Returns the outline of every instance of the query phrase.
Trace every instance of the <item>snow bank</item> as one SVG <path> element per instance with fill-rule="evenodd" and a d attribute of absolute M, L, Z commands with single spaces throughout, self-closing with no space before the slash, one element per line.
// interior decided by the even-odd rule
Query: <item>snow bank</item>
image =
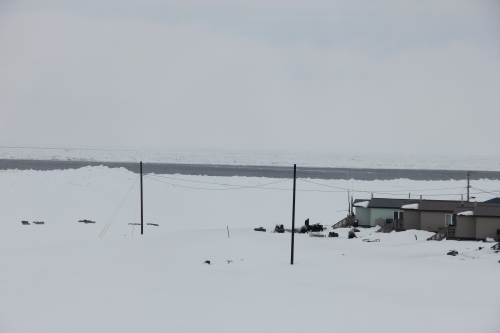
<path fill-rule="evenodd" d="M 404 205 L 400 208 L 404 209 L 408 209 L 417 210 L 419 208 L 419 204 L 417 203 L 413 203 L 415 204 L 410 204 Z"/>
<path fill-rule="evenodd" d="M 368 201 L 364 201 L 356 203 L 355 202 L 354 207 L 362 207 L 367 208 L 370 202 Z"/>

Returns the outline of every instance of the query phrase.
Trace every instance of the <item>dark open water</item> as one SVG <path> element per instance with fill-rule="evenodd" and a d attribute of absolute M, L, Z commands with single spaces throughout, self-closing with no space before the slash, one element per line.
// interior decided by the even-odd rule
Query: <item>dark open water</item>
<path fill-rule="evenodd" d="M 362 180 L 387 180 L 403 178 L 414 180 L 427 180 L 431 181 L 446 180 L 466 180 L 466 171 L 460 170 L 377 169 L 362 168 L 358 169 L 336 168 L 302 167 L 297 167 L 297 177 L 317 179 L 347 179 L 348 174 L 349 179 Z M 234 176 L 259 177 L 274 178 L 293 178 L 293 167 L 265 166 L 243 166 L 199 164 L 177 164 L 143 163 L 143 173 L 194 175 L 221 176 Z M 106 166 L 112 168 L 122 167 L 135 173 L 139 173 L 139 163 L 119 162 L 97 162 L 75 161 L 31 160 L 0 159 L 0 170 L 12 169 L 27 170 L 54 170 L 75 169 L 87 166 Z M 500 171 L 476 171 L 472 174 L 471 179 L 487 179 L 496 180 L 500 179 Z"/>

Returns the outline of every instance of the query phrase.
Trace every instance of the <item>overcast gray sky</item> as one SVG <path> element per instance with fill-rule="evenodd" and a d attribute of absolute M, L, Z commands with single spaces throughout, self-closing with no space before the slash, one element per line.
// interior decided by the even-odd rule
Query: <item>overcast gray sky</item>
<path fill-rule="evenodd" d="M 151 147 L 208 149 L 441 154 L 500 155 L 500 2 L 488 1 L 204 1 L 105 0 L 93 1 L 3 1 L 0 6 L 0 145 L 26 145 Z"/>

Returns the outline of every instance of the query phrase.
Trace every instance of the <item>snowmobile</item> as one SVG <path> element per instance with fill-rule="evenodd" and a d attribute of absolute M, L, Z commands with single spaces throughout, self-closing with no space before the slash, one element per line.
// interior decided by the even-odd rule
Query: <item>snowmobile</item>
<path fill-rule="evenodd" d="M 283 224 L 280 225 L 278 224 L 277 223 L 273 232 L 276 233 L 284 233 L 285 231 Z"/>
<path fill-rule="evenodd" d="M 318 223 L 316 224 L 310 225 L 309 220 L 308 218 L 305 222 L 305 226 L 307 227 L 307 231 L 316 232 L 320 232 L 324 230 L 322 225 Z"/>

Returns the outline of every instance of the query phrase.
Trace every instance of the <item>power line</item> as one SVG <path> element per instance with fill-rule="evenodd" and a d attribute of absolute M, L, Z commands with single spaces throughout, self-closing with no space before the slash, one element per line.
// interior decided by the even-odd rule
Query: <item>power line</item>
<path fill-rule="evenodd" d="M 125 196 L 120 204 L 108 222 L 104 227 L 99 236 L 100 238 L 104 237 L 104 236 L 112 222 L 116 216 L 118 212 L 128 196 L 135 185 L 139 177 L 138 175 L 137 177 Z"/>
<path fill-rule="evenodd" d="M 499 192 L 495 192 L 497 193 L 493 192 L 487 191 L 474 187 L 471 186 L 471 188 L 476 189 L 474 190 L 478 190 L 485 193 L 491 194 L 497 196 L 499 195 Z"/>
<path fill-rule="evenodd" d="M 407 193 L 410 191 L 406 190 L 382 191 L 370 191 L 356 190 L 356 192 L 375 193 L 379 194 L 398 193 Z M 298 180 L 314 184 L 321 186 L 339 189 L 346 191 L 350 190 L 349 189 L 318 183 L 308 180 L 306 180 L 302 178 L 298 178 Z M 450 188 L 429 189 L 419 189 L 421 190 L 416 189 L 412 189 L 410 192 L 430 191 L 434 191 L 450 189 L 463 189 L 463 187 L 454 187 Z"/>
<path fill-rule="evenodd" d="M 277 181 L 265 184 L 256 185 L 254 186 L 234 185 L 218 183 L 214 182 L 210 182 L 195 180 L 191 180 L 173 177 L 171 177 L 163 175 L 158 175 L 150 173 L 151 174 L 145 174 L 145 176 L 153 177 L 168 178 L 166 179 L 178 180 L 182 181 L 200 183 L 217 185 L 224 186 L 229 186 L 241 188 L 252 188 L 261 187 L 278 183 L 283 182 L 289 180 L 291 180 L 291 178 L 287 178 Z"/>
<path fill-rule="evenodd" d="M 176 184 L 164 181 L 147 176 L 146 178 L 159 182 L 167 184 L 175 187 L 179 187 L 198 190 L 224 191 L 231 190 L 251 189 L 268 190 L 290 191 L 293 189 L 273 188 L 258 186 L 242 186 L 236 187 L 236 185 L 230 185 L 233 187 L 227 188 L 223 188 L 217 189 L 211 188 L 195 187 Z M 300 190 L 297 189 L 297 191 L 308 192 L 314 192 L 337 193 L 341 193 L 346 191 L 336 191 L 314 190 L 306 190 L 308 189 Z M 217 184 L 220 185 L 222 184 Z"/>

